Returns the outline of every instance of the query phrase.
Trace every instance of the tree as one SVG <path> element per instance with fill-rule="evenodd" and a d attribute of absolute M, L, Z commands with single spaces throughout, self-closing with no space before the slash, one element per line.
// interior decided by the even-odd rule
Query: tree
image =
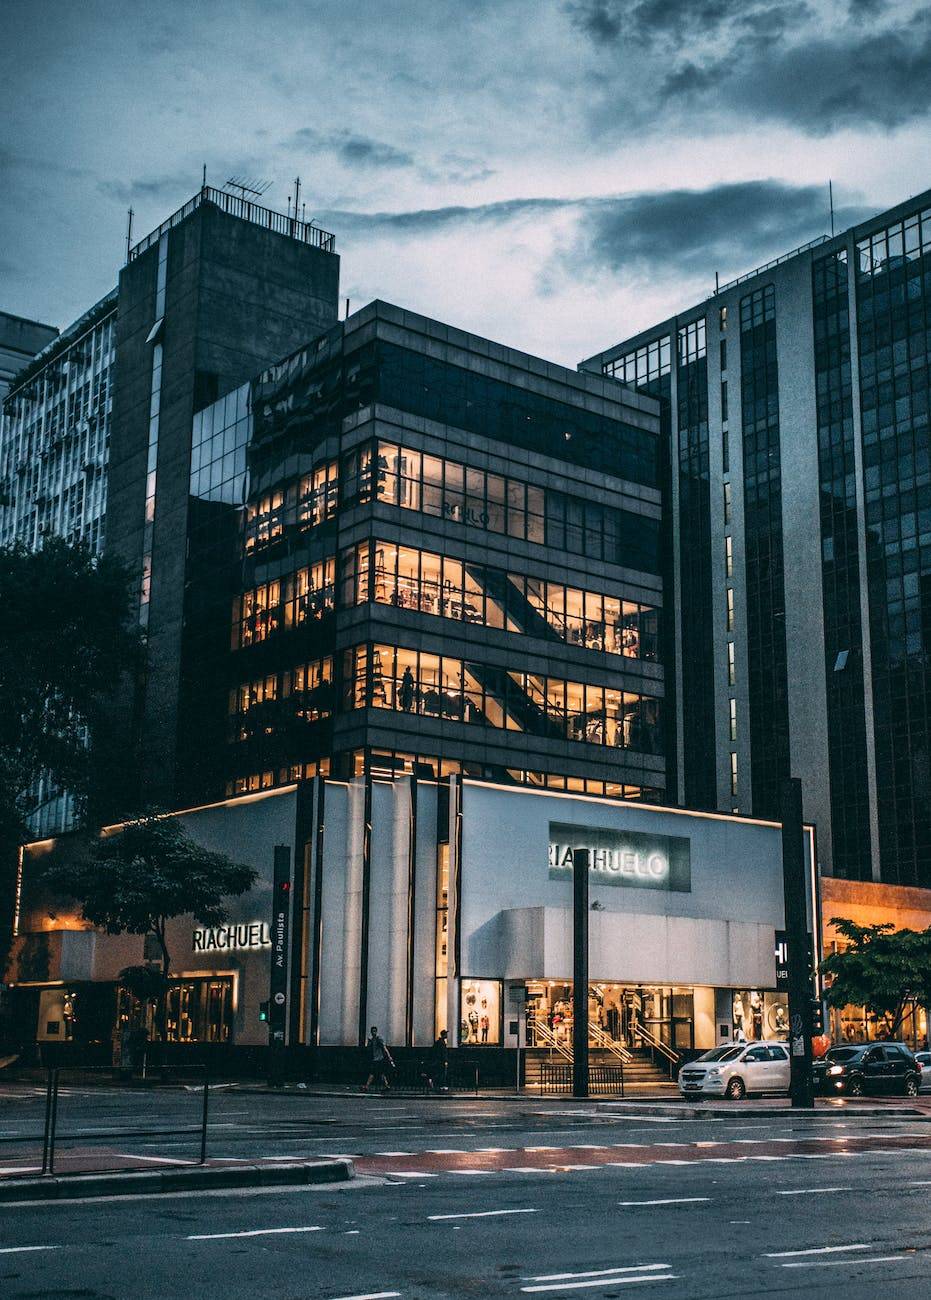
<path fill-rule="evenodd" d="M 87 547 L 50 536 L 40 550 L 31 550 L 20 543 L 0 549 L 0 676 L 0 851 L 23 840 L 34 786 L 44 773 L 83 804 L 90 795 L 94 768 L 93 736 L 103 728 L 103 713 L 121 678 L 135 663 L 139 637 L 132 623 L 131 581 L 127 568 L 114 557 L 95 557 Z"/>
<path fill-rule="evenodd" d="M 846 918 L 832 918 L 831 924 L 848 942 L 848 946 L 824 958 L 821 969 L 832 981 L 826 992 L 828 1002 L 832 1007 L 861 1006 L 875 1015 L 886 1019 L 892 1038 L 898 1034 L 909 1003 L 913 999 L 923 1006 L 931 1005 L 931 927 L 924 931 L 898 930 L 890 923 L 862 926 Z"/>
<path fill-rule="evenodd" d="M 189 837 L 177 819 L 153 813 L 128 823 L 116 833 L 95 839 L 86 857 L 49 868 L 43 877 L 50 887 L 79 901 L 84 919 L 111 934 L 133 933 L 154 936 L 161 954 L 161 986 L 154 986 L 159 1037 L 165 1039 L 167 993 L 171 959 L 165 932 L 169 919 L 191 913 L 200 925 L 219 926 L 228 918 L 223 898 L 243 894 L 255 884 L 256 872 L 249 867 L 232 862 L 226 855 L 204 849 Z"/>

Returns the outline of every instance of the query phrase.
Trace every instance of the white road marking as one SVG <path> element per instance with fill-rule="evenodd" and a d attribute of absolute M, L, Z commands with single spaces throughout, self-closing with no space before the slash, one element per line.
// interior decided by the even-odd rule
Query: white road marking
<path fill-rule="evenodd" d="M 557 1172 L 556 1167 L 504 1167 L 501 1172 L 512 1172 L 520 1174 L 553 1173 Z"/>
<path fill-rule="evenodd" d="M 448 1171 L 451 1175 L 460 1176 L 491 1176 L 493 1171 L 476 1169 L 458 1169 Z"/>
<path fill-rule="evenodd" d="M 623 1276 L 615 1275 L 607 1279 L 530 1285 L 520 1288 L 525 1293 L 535 1293 L 581 1289 L 602 1288 L 606 1285 L 613 1286 L 674 1280 L 678 1280 L 680 1275 L 676 1275 L 669 1273 L 652 1273 L 633 1276 Z"/>
<path fill-rule="evenodd" d="M 0 1175 L 9 1174 L 19 1174 L 39 1171 L 41 1167 L 37 1165 L 35 1166 L 30 1166 L 16 1165 L 18 1166 L 0 1167 Z"/>
<path fill-rule="evenodd" d="M 636 1201 L 623 1201 L 616 1203 L 622 1207 L 655 1206 L 702 1202 L 709 1202 L 711 1197 L 700 1197 L 670 1198 Z"/>
<path fill-rule="evenodd" d="M 410 1178 L 439 1177 L 436 1173 L 421 1171 L 400 1171 L 392 1169 L 389 1173 L 389 1177 L 402 1178 Z"/>
<path fill-rule="evenodd" d="M 436 1214 L 427 1216 L 429 1221 L 437 1221 L 463 1219 L 470 1219 L 511 1215 L 538 1213 L 539 1209 L 531 1208 L 513 1208 L 467 1213 L 458 1213 Z"/>
<path fill-rule="evenodd" d="M 780 1264 L 784 1268 L 817 1268 L 875 1264 L 905 1260 L 911 1257 L 903 1255 L 892 1255 L 867 1258 L 858 1257 L 854 1260 L 808 1261 L 800 1261 Z"/>
<path fill-rule="evenodd" d="M 416 1153 L 409 1151 L 384 1151 L 373 1153 L 375 1156 L 384 1157 L 410 1157 Z"/>
<path fill-rule="evenodd" d="M 527 1276 L 522 1278 L 523 1281 L 543 1282 L 611 1276 L 615 1274 L 632 1273 L 641 1273 L 668 1270 L 672 1265 L 662 1263 L 630 1266 L 618 1266 L 613 1268 L 572 1272 L 566 1272 L 544 1275 Z"/>
<path fill-rule="evenodd" d="M 61 1247 L 57 1245 L 32 1245 L 28 1246 L 24 1246 L 0 1248 L 0 1254 L 46 1251 L 60 1249 Z"/>
<path fill-rule="evenodd" d="M 387 1300 L 391 1297 L 399 1297 L 401 1293 L 396 1291 L 385 1291 L 376 1293 L 366 1293 L 353 1296 L 336 1297 L 334 1300 Z"/>
<path fill-rule="evenodd" d="M 857 1243 L 849 1245 L 821 1247 L 779 1252 L 767 1252 L 761 1257 L 776 1259 L 783 1258 L 829 1254 L 844 1252 L 866 1250 L 871 1248 L 868 1244 Z"/>
<path fill-rule="evenodd" d="M 808 1188 L 802 1189 L 795 1189 L 778 1191 L 777 1194 L 785 1196 L 847 1192 L 853 1191 L 852 1187 L 834 1187 Z"/>
<path fill-rule="evenodd" d="M 324 1230 L 319 1226 L 300 1226 L 296 1227 L 284 1227 L 216 1233 L 212 1234 L 198 1234 L 186 1236 L 187 1241 L 203 1241 L 236 1238 L 244 1238 L 271 1235 L 290 1234 L 315 1232 Z"/>

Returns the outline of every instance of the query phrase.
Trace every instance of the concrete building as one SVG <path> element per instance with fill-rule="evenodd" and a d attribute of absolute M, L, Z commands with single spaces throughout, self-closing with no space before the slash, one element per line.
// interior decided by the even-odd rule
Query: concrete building
<path fill-rule="evenodd" d="M 841 878 L 931 886 L 931 462 L 928 413 L 931 191 L 836 236 L 824 237 L 718 289 L 713 296 L 581 364 L 662 398 L 673 471 L 670 487 L 675 573 L 677 748 L 680 799 L 688 805 L 778 816 L 778 785 L 789 772 L 803 779 L 806 816 L 817 823 L 822 870 Z"/>
<path fill-rule="evenodd" d="M 2 404 L 17 374 L 58 335 L 58 328 L 0 311 L 0 404 Z"/>

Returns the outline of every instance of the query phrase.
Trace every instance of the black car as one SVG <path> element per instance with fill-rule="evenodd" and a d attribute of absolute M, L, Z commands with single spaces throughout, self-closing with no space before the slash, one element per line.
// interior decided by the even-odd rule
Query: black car
<path fill-rule="evenodd" d="M 866 1093 L 878 1093 L 917 1096 L 920 1087 L 921 1069 L 910 1050 L 902 1043 L 882 1042 L 849 1045 L 832 1048 L 824 1058 L 815 1062 L 813 1068 L 815 1090 L 830 1095 L 862 1096 Z"/>

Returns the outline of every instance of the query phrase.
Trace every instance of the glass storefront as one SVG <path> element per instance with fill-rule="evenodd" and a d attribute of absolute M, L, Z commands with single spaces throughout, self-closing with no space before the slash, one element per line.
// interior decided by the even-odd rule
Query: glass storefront
<path fill-rule="evenodd" d="M 628 1047 L 649 1046 L 651 1039 L 675 1050 L 691 1050 L 694 1044 L 693 989 L 670 986 L 632 986 L 592 982 L 589 987 L 589 1006 L 590 1043 L 594 1046 L 608 1046 L 610 1041 Z M 527 984 L 528 1046 L 547 1046 L 555 1042 L 571 1045 L 573 1016 L 571 984 L 552 981 L 532 981 Z"/>

